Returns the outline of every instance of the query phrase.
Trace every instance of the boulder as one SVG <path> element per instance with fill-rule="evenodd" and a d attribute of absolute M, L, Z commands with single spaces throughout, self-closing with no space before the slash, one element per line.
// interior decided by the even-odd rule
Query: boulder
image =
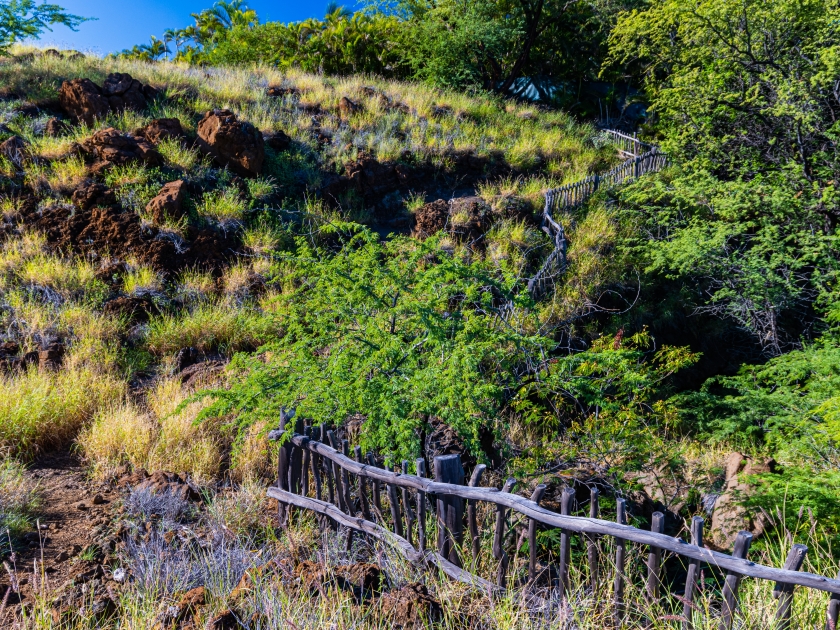
<path fill-rule="evenodd" d="M 438 199 L 438 200 L 425 204 L 415 212 L 414 219 L 415 220 L 414 233 L 415 237 L 428 237 L 444 229 L 447 224 L 449 212 L 449 205 L 446 200 Z"/>
<path fill-rule="evenodd" d="M 442 608 L 439 602 L 430 595 L 426 587 L 421 583 L 408 584 L 400 589 L 386 593 L 380 598 L 381 615 L 390 622 L 394 628 L 425 628 L 429 622 L 434 622 L 440 620 L 442 616 Z"/>
<path fill-rule="evenodd" d="M 92 126 L 95 120 L 103 118 L 110 112 L 109 101 L 103 96 L 100 88 L 89 79 L 85 78 L 78 78 L 70 81 L 64 81 L 59 91 L 59 101 L 65 112 L 73 118 Z"/>
<path fill-rule="evenodd" d="M 54 49 L 46 49 L 43 53 L 44 56 L 59 58 L 61 58 L 61 54 L 58 50 Z"/>
<path fill-rule="evenodd" d="M 267 96 L 272 97 L 283 97 L 288 95 L 295 96 L 300 96 L 300 91 L 296 88 L 292 87 L 274 86 L 269 86 L 266 90 Z"/>
<path fill-rule="evenodd" d="M 88 210 L 94 207 L 101 206 L 111 206 L 116 205 L 117 201 L 116 197 L 113 191 L 103 184 L 90 180 L 86 180 L 78 186 L 72 195 L 72 200 L 75 205 L 83 210 Z"/>
<path fill-rule="evenodd" d="M 186 196 L 187 186 L 183 180 L 177 180 L 172 182 L 165 184 L 157 195 L 146 205 L 146 210 L 156 223 L 161 223 L 168 219 L 181 219 L 184 215 L 183 203 Z"/>
<path fill-rule="evenodd" d="M 135 132 L 135 136 L 142 136 L 154 144 L 159 144 L 163 139 L 180 138 L 186 137 L 179 119 L 175 118 L 162 118 L 152 120 L 145 126 Z"/>
<path fill-rule="evenodd" d="M 92 169 L 99 172 L 105 167 L 139 161 L 150 166 L 162 165 L 164 161 L 162 157 L 146 139 L 138 136 L 124 135 L 112 127 L 97 131 L 91 138 L 84 141 L 82 145 L 85 152 L 93 156 L 100 163 Z"/>
<path fill-rule="evenodd" d="M 117 112 L 126 109 L 143 110 L 157 95 L 157 90 L 151 86 L 143 84 L 126 73 L 113 73 L 108 75 L 102 87 L 103 96 L 107 99 L 111 110 Z"/>
<path fill-rule="evenodd" d="M 62 108 L 73 118 L 92 126 L 95 120 L 103 118 L 111 111 L 117 112 L 126 109 L 144 109 L 157 95 L 157 90 L 149 85 L 144 85 L 126 73 L 114 73 L 109 75 L 101 88 L 87 78 L 79 78 L 63 82 L 59 92 L 59 100 Z"/>
<path fill-rule="evenodd" d="M 64 122 L 57 118 L 53 117 L 48 120 L 44 128 L 44 135 L 51 137 L 61 136 L 69 131 L 69 126 Z"/>
<path fill-rule="evenodd" d="M 184 593 L 177 604 L 166 608 L 156 619 L 156 623 L 152 626 L 154 630 L 170 630 L 173 628 L 182 628 L 188 624 L 192 627 L 195 627 L 190 623 L 196 616 L 202 607 L 206 605 L 206 592 L 205 587 L 199 586 Z"/>
<path fill-rule="evenodd" d="M 211 155 L 220 166 L 227 167 L 239 175 L 254 177 L 261 173 L 265 156 L 263 136 L 255 127 L 249 123 L 238 120 L 235 114 L 228 110 L 213 110 L 206 113 L 198 125 L 198 145 L 207 153 Z"/>
<path fill-rule="evenodd" d="M 775 472 L 776 461 L 772 459 L 757 460 L 734 451 L 727 456 L 725 464 L 725 484 L 722 492 L 715 501 L 709 533 L 709 543 L 719 549 L 726 551 L 731 549 L 738 532 L 745 529 L 757 536 L 763 534 L 770 522 L 767 516 L 761 511 L 748 508 L 742 504 L 742 500 L 750 494 L 751 486 L 746 477 L 758 474 Z"/>

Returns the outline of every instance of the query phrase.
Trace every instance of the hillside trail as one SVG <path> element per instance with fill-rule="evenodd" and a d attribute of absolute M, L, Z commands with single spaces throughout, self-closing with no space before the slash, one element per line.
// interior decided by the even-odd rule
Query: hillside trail
<path fill-rule="evenodd" d="M 20 604 L 27 605 L 33 603 L 35 593 L 48 595 L 56 592 L 73 579 L 80 571 L 89 569 L 91 559 L 96 556 L 96 545 L 102 531 L 112 520 L 112 512 L 120 495 L 116 486 L 90 480 L 78 458 L 69 453 L 43 455 L 26 470 L 26 476 L 38 485 L 40 500 L 36 529 L 25 535 L 13 554 L 6 558 L 0 579 L 0 599 L 4 596 L 14 580 L 19 584 L 19 593 L 10 592 L 7 605 L 12 610 Z"/>

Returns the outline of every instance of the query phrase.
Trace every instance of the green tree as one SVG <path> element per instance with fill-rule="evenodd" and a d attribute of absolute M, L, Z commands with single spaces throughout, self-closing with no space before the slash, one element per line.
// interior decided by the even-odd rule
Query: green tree
<path fill-rule="evenodd" d="M 0 0 L 0 55 L 8 55 L 8 49 L 12 44 L 25 39 L 38 37 L 46 30 L 51 30 L 50 25 L 60 24 L 66 26 L 72 30 L 76 30 L 79 25 L 94 18 L 85 18 L 67 13 L 60 5 L 46 3 L 36 4 L 35 0 Z"/>

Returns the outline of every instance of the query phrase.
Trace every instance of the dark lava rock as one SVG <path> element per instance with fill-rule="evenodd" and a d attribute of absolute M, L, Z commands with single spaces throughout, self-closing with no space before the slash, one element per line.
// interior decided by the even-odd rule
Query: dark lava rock
<path fill-rule="evenodd" d="M 182 138 L 186 135 L 182 127 L 180 120 L 176 118 L 162 118 L 160 119 L 154 119 L 145 126 L 136 131 L 134 135 L 143 137 L 154 144 L 157 144 L 166 139 L 178 138 Z"/>
<path fill-rule="evenodd" d="M 98 131 L 90 138 L 83 142 L 83 150 L 98 160 L 100 166 L 97 170 L 101 170 L 107 165 L 123 165 L 135 161 L 139 161 L 151 166 L 163 165 L 163 158 L 146 139 L 138 136 L 131 136 L 123 134 L 113 128 L 107 128 Z"/>
<path fill-rule="evenodd" d="M 417 210 L 414 216 L 415 222 L 414 231 L 416 237 L 428 237 L 444 229 L 447 224 L 449 213 L 449 205 L 446 200 L 440 199 L 426 204 Z"/>
<path fill-rule="evenodd" d="M 110 112 L 110 105 L 108 101 L 102 94 L 100 88 L 89 79 L 85 78 L 79 78 L 63 82 L 59 92 L 59 98 L 61 106 L 68 115 L 91 126 L 93 125 L 95 120 L 103 118 Z"/>
<path fill-rule="evenodd" d="M 255 127 L 249 123 L 238 120 L 235 114 L 228 110 L 213 110 L 206 113 L 198 125 L 198 145 L 206 152 L 211 155 L 220 166 L 228 167 L 237 174 L 252 177 L 261 173 L 265 155 L 263 137 Z"/>
<path fill-rule="evenodd" d="M 146 205 L 146 210 L 156 223 L 161 223 L 167 219 L 181 219 L 184 215 L 183 203 L 186 197 L 187 187 L 186 183 L 182 180 L 177 180 L 172 182 L 165 184 L 157 195 Z"/>
<path fill-rule="evenodd" d="M 395 628 L 424 628 L 428 622 L 438 621 L 442 616 L 442 608 L 439 602 L 431 596 L 425 586 L 418 583 L 413 583 L 405 586 L 398 590 L 386 593 L 380 598 L 381 612 L 382 616 L 390 621 Z"/>
<path fill-rule="evenodd" d="M 78 186 L 72 195 L 72 200 L 75 205 L 83 210 L 88 210 L 97 206 L 112 206 L 117 204 L 115 193 L 104 185 L 91 180 L 87 180 Z"/>
<path fill-rule="evenodd" d="M 69 131 L 69 126 L 61 120 L 55 117 L 48 119 L 44 129 L 44 134 L 49 137 L 54 137 L 62 135 Z"/>

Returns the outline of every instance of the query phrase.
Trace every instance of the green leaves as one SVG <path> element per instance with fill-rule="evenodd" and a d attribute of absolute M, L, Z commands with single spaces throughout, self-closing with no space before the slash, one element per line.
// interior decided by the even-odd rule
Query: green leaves
<path fill-rule="evenodd" d="M 0 55 L 5 55 L 12 44 L 25 39 L 39 37 L 46 30 L 52 30 L 49 25 L 60 24 L 66 26 L 72 30 L 76 30 L 79 25 L 96 18 L 85 18 L 64 12 L 63 8 L 55 4 L 36 4 L 35 0 L 0 0 Z"/>

